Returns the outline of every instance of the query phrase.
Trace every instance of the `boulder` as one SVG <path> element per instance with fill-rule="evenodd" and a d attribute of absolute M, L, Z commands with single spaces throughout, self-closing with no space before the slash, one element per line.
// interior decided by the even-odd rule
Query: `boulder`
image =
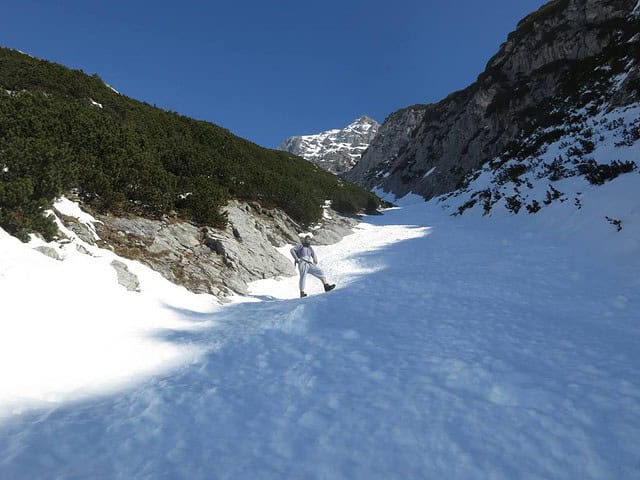
<path fill-rule="evenodd" d="M 53 259 L 60 261 L 63 259 L 56 249 L 53 248 L 48 246 L 39 246 L 34 248 L 34 250 L 36 250 L 45 255 Z"/>
<path fill-rule="evenodd" d="M 117 260 L 112 260 L 111 265 L 116 271 L 117 275 L 118 283 L 123 286 L 129 291 L 140 292 L 140 284 L 138 279 L 136 275 L 130 272 L 126 264 Z"/>

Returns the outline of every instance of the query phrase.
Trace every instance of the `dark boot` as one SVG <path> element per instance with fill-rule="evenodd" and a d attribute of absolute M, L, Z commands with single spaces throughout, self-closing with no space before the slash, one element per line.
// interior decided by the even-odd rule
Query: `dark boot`
<path fill-rule="evenodd" d="M 330 291 L 334 289 L 336 285 L 334 284 L 330 284 L 326 283 L 328 284 L 324 284 L 324 288 L 325 292 L 326 292 Z"/>
<path fill-rule="evenodd" d="M 308 295 L 304 292 L 300 292 L 300 297 L 303 298 L 307 296 Z"/>

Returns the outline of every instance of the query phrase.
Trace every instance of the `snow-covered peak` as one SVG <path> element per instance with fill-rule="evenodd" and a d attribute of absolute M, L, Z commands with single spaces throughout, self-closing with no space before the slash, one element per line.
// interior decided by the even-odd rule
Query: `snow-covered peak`
<path fill-rule="evenodd" d="M 290 137 L 279 145 L 278 149 L 290 152 L 300 156 L 336 174 L 342 173 L 349 170 L 356 164 L 375 136 L 379 127 L 379 123 L 364 114 L 342 129 L 333 129 L 315 134 Z"/>

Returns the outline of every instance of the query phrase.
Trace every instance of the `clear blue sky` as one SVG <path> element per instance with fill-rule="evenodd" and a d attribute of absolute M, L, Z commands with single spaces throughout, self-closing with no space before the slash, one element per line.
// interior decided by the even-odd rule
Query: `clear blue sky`
<path fill-rule="evenodd" d="M 2 4 L 0 18 L 0 44 L 100 76 L 125 95 L 192 117 L 214 122 L 245 138 L 271 148 L 287 137 L 341 127 L 363 113 L 381 121 L 391 113 L 410 104 L 434 102 L 472 83 L 520 19 L 546 2 L 542 0 L 479 0 L 257 1 L 121 1 L 44 1 L 22 0 Z"/>

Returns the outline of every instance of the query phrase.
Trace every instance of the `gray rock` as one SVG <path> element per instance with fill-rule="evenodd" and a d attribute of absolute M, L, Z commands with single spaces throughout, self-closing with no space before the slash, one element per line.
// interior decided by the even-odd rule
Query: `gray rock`
<path fill-rule="evenodd" d="M 358 163 L 343 177 L 369 188 L 377 187 L 400 196 L 413 192 L 429 198 L 452 191 L 459 187 L 467 174 L 503 152 L 507 146 L 531 126 L 531 113 L 552 109 L 551 101 L 561 93 L 563 75 L 580 62 L 595 58 L 611 46 L 629 44 L 637 32 L 637 17 L 631 18 L 631 12 L 638 0 L 567 0 L 548 3 L 519 23 L 517 30 L 510 35 L 475 83 L 435 104 L 413 106 L 390 115 L 381 126 L 377 135 Z M 640 95 L 635 87 L 639 76 L 637 66 L 622 87 L 610 100 L 616 106 L 639 100 Z"/>
<path fill-rule="evenodd" d="M 140 292 L 140 286 L 139 281 L 136 275 L 130 272 L 126 264 L 117 260 L 112 260 L 111 265 L 116 271 L 117 275 L 118 283 L 123 286 L 129 291 L 133 291 Z"/>
<path fill-rule="evenodd" d="M 382 167 L 391 164 L 398 156 L 399 152 L 403 150 L 412 140 L 411 135 L 422 120 L 426 111 L 426 105 L 416 105 L 391 114 L 379 128 L 377 134 L 372 140 L 368 151 L 364 153 L 356 165 L 349 171 L 343 174 L 345 178 L 356 183 L 365 184 L 370 187 L 375 186 L 385 172 Z M 369 172 L 375 172 L 373 178 L 368 178 L 373 175 Z"/>
<path fill-rule="evenodd" d="M 138 217 L 123 218 L 106 215 L 97 217 L 102 222 L 95 225 L 101 240 L 97 242 L 99 246 L 111 249 L 120 256 L 140 261 L 157 271 L 170 281 L 182 285 L 195 293 L 207 293 L 222 297 L 235 293 L 246 294 L 248 282 L 260 279 L 295 274 L 292 261 L 275 249 L 286 244 L 299 242 L 300 226 L 278 209 L 264 209 L 259 204 L 231 201 L 225 208 L 229 225 L 224 229 L 200 227 L 173 219 L 152 220 Z M 335 212 L 330 212 L 331 219 L 323 219 L 314 231 L 316 243 L 325 244 L 336 242 L 351 231 L 359 219 L 343 217 Z M 134 281 L 124 280 L 134 287 Z"/>
<path fill-rule="evenodd" d="M 349 234 L 352 233 L 353 229 L 360 221 L 358 217 L 348 217 L 337 214 L 334 210 L 329 210 L 330 219 L 323 218 L 319 225 L 313 230 L 313 235 L 314 243 L 320 245 L 330 245 L 336 243 Z"/>
<path fill-rule="evenodd" d="M 206 233 L 204 241 L 205 245 L 211 249 L 215 253 L 222 256 L 226 256 L 226 252 L 222 241 L 213 237 L 208 233 Z"/>
<path fill-rule="evenodd" d="M 376 121 L 365 115 L 353 121 L 345 128 L 331 130 L 311 135 L 295 136 L 285 139 L 277 148 L 298 155 L 335 174 L 341 174 L 353 168 L 376 135 L 379 125 Z"/>
<path fill-rule="evenodd" d="M 83 254 L 89 255 L 92 256 L 91 252 L 84 247 L 84 246 L 77 244 L 76 243 L 75 247 L 77 251 Z"/>
<path fill-rule="evenodd" d="M 66 216 L 62 214 L 56 210 L 56 214 L 61 220 L 65 225 L 65 226 L 73 232 L 82 240 L 87 243 L 92 245 L 95 244 L 95 239 L 93 234 L 86 224 L 80 222 L 75 218 Z"/>
<path fill-rule="evenodd" d="M 62 258 L 58 252 L 58 251 L 51 247 L 45 246 L 37 246 L 39 247 L 34 247 L 34 250 L 36 250 L 45 255 L 53 259 L 60 261 L 62 260 Z"/>

